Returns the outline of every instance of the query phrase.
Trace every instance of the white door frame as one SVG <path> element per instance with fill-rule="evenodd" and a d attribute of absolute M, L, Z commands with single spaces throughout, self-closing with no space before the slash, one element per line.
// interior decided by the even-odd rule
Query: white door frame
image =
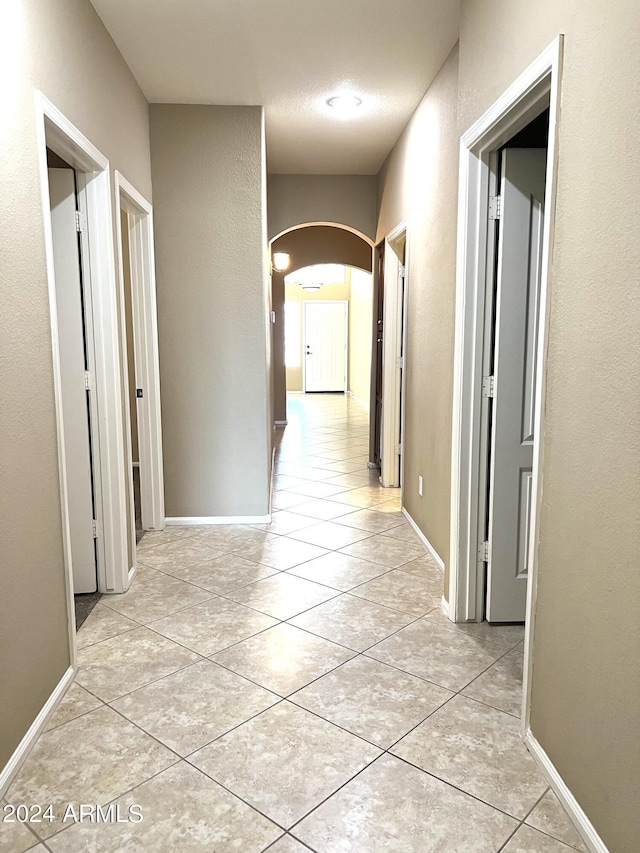
<path fill-rule="evenodd" d="M 407 325 L 405 321 L 408 289 L 407 263 L 408 257 L 407 224 L 404 220 L 385 237 L 384 270 L 383 341 L 382 420 L 381 431 L 382 435 L 381 472 L 380 479 L 383 487 L 401 487 L 403 479 L 404 460 L 402 451 L 398 455 L 397 448 L 404 433 L 405 370 L 398 365 L 400 351 L 406 357 L 406 341 Z M 401 264 L 400 250 L 405 245 L 405 268 L 404 289 L 401 295 L 398 285 Z M 400 467 L 395 458 L 400 454 Z"/>
<path fill-rule="evenodd" d="M 128 584 L 127 512 L 118 306 L 113 237 L 113 221 L 109 162 L 101 153 L 41 92 L 35 91 L 36 127 L 51 325 L 54 388 L 57 432 L 63 543 L 68 610 L 71 663 L 75 666 L 75 620 L 69 524 L 69 511 L 65 471 L 64 430 L 61 389 L 60 354 L 56 306 L 54 260 L 48 182 L 47 146 L 67 162 L 81 175 L 86 203 L 88 258 L 82 259 L 86 286 L 90 289 L 95 359 L 95 392 L 99 417 L 95 426 L 99 440 L 97 464 L 100 472 L 99 530 L 104 558 L 98 565 L 98 590 L 105 593 L 124 592 Z"/>
<path fill-rule="evenodd" d="M 479 598 L 483 591 L 478 575 L 478 530 L 480 486 L 483 466 L 480 449 L 482 429 L 481 404 L 486 283 L 491 264 L 487 249 L 489 238 L 487 210 L 490 192 L 491 158 L 493 153 L 548 105 L 550 110 L 538 343 L 536 357 L 537 375 L 532 507 L 525 643 L 525 659 L 522 721 L 525 728 L 529 725 L 532 637 L 535 608 L 542 473 L 550 278 L 553 243 L 557 176 L 557 133 L 559 117 L 563 39 L 560 35 L 524 72 L 462 137 L 460 145 L 460 162 L 452 447 L 450 580 L 448 616 L 453 622 L 474 621 L 480 617 Z"/>
<path fill-rule="evenodd" d="M 303 385 L 303 392 L 306 393 L 306 359 L 305 355 L 306 351 L 306 314 L 307 306 L 311 304 L 341 304 L 345 306 L 345 375 L 343 391 L 346 393 L 348 389 L 348 363 L 349 341 L 349 300 L 324 300 L 308 299 L 302 301 L 302 357 Z"/>
<path fill-rule="evenodd" d="M 157 316 L 152 206 L 117 169 L 114 174 L 116 200 L 120 210 L 126 212 L 129 228 L 129 240 L 132 319 L 134 335 L 134 358 L 137 387 L 142 388 L 143 396 L 137 403 L 142 527 L 146 530 L 163 530 L 165 525 L 164 491 Z M 125 330 L 124 295 L 125 284 L 121 218 L 116 216 L 116 236 L 118 259 L 118 273 L 121 314 L 121 328 Z M 132 461 L 129 395 L 125 393 L 126 451 L 130 471 Z M 128 363 L 126 348 L 126 335 L 122 332 L 123 366 L 126 375 Z M 128 484 L 132 492 L 132 479 Z M 133 493 L 130 504 L 133 508 Z"/>

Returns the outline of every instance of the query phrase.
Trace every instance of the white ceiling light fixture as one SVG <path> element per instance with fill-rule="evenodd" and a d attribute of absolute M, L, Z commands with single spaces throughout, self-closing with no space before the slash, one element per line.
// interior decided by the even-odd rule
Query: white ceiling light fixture
<path fill-rule="evenodd" d="M 349 117 L 355 114 L 358 109 L 362 104 L 362 99 L 355 95 L 346 93 L 334 96 L 328 99 L 326 103 L 338 115 L 342 117 Z"/>

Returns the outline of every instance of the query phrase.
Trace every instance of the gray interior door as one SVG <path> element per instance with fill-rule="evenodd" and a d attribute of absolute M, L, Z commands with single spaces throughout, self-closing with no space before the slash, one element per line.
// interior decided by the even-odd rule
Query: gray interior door
<path fill-rule="evenodd" d="M 487 620 L 497 622 L 525 621 L 531 508 L 536 376 L 535 360 L 537 345 L 543 233 L 546 149 L 513 149 L 503 151 L 501 182 L 502 207 L 498 248 L 494 369 L 495 396 L 493 401 L 489 503 L 489 552 L 487 582 Z"/>
<path fill-rule="evenodd" d="M 96 556 L 93 528 L 94 508 L 88 391 L 85 384 L 86 356 L 84 308 L 78 236 L 76 225 L 76 200 L 75 177 L 73 169 L 51 168 L 49 172 L 49 183 L 53 240 L 57 321 L 60 357 L 65 464 L 69 511 L 71 555 L 73 571 L 74 593 L 96 592 L 97 587 Z"/>

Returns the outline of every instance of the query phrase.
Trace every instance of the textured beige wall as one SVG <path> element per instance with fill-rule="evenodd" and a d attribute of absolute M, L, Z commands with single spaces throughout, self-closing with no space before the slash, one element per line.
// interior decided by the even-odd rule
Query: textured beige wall
<path fill-rule="evenodd" d="M 373 240 L 376 227 L 376 176 L 357 175 L 288 175 L 270 174 L 268 178 L 268 210 L 269 240 L 290 228 L 309 223 L 334 223 L 349 226 Z"/>
<path fill-rule="evenodd" d="M 532 730 L 612 852 L 637 851 L 640 834 L 640 675 L 640 571 L 640 291 L 637 272 L 640 267 L 640 111 L 640 7 L 636 0 L 619 0 L 607 9 L 600 1 L 544 0 L 534 4 L 520 0 L 463 0 L 460 46 L 460 129 L 464 131 L 559 32 L 566 34 L 560 125 L 556 232 L 552 274 L 538 589 L 534 643 Z"/>
<path fill-rule="evenodd" d="M 153 181 L 166 513 L 168 517 L 195 517 L 265 515 L 268 511 L 271 429 L 269 421 L 267 313 L 263 187 L 264 179 L 263 113 L 260 107 L 223 107 L 184 105 L 151 105 L 150 118 Z"/>
<path fill-rule="evenodd" d="M 405 506 L 447 566 L 449 557 L 451 420 L 452 402 L 458 156 L 457 95 L 458 50 L 454 48 L 386 162 L 379 176 L 379 216 L 377 241 L 381 240 L 403 220 L 408 220 L 408 291 L 406 376 L 405 473 L 403 498 Z M 418 475 L 424 478 L 423 497 L 417 494 Z"/>
<path fill-rule="evenodd" d="M 348 270 L 350 283 L 349 332 L 349 390 L 368 407 L 370 398 L 371 370 L 372 329 L 373 319 L 373 283 L 371 274 L 356 270 Z"/>
<path fill-rule="evenodd" d="M 0 583 L 0 768 L 4 765 L 69 665 L 69 660 L 52 369 L 50 321 L 35 127 L 34 88 L 40 89 L 148 198 L 151 190 L 148 133 L 148 109 L 146 101 L 88 0 L 5 0 L 0 15 L 0 111 L 0 181 L 2 200 L 0 207 L 2 312 L 0 318 L 0 384 L 3 390 L 0 411 Z"/>
<path fill-rule="evenodd" d="M 372 267 L 372 248 L 366 241 L 354 234 L 341 228 L 324 226 L 312 226 L 291 231 L 271 243 L 271 252 L 286 252 L 290 254 L 291 263 L 290 268 L 295 269 L 312 264 L 327 263 L 338 263 L 370 271 Z M 273 371 L 274 417 L 276 421 L 286 421 L 286 374 L 284 360 L 284 274 L 273 272 L 272 295 L 273 307 L 276 313 L 276 322 L 273 326 Z"/>

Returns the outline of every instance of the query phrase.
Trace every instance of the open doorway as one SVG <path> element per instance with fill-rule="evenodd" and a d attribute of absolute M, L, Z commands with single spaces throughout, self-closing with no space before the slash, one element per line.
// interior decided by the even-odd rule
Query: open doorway
<path fill-rule="evenodd" d="M 556 148 L 562 44 L 560 37 L 529 67 L 461 139 L 459 235 L 452 456 L 451 551 L 447 612 L 453 622 L 525 623 L 523 675 L 523 729 L 528 730 L 532 625 L 534 617 L 543 434 L 550 267 L 556 176 Z"/>

